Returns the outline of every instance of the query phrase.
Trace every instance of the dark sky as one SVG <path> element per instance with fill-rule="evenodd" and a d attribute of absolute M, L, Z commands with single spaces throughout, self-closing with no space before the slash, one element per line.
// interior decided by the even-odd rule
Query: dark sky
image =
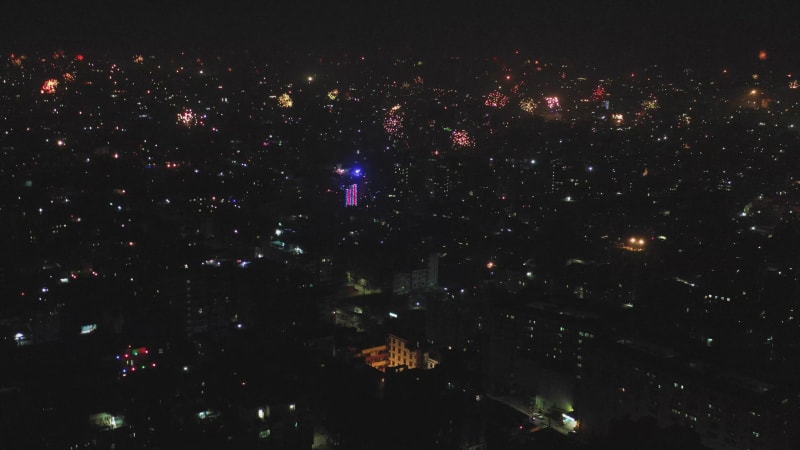
<path fill-rule="evenodd" d="M 33 0 L 5 6 L 0 23 L 0 52 L 36 46 L 78 48 L 85 45 L 96 49 L 129 48 L 144 50 L 188 46 L 271 48 L 317 51 L 367 51 L 375 49 L 482 54 L 520 49 L 549 55 L 646 60 L 677 59 L 697 60 L 748 57 L 764 47 L 777 57 L 795 58 L 800 41 L 800 2 L 751 2 L 710 0 L 682 1 L 605 1 L 549 0 L 468 2 L 406 1 L 331 1 L 327 2 L 231 0 L 218 2 L 175 0 L 109 1 L 96 0 L 74 1 Z"/>

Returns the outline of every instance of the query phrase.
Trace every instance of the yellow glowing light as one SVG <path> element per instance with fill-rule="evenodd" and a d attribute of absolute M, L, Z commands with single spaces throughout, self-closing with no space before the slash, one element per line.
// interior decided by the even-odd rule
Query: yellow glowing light
<path fill-rule="evenodd" d="M 618 248 L 624 249 L 624 250 L 632 252 L 641 252 L 645 250 L 646 244 L 646 239 L 639 237 L 631 237 L 626 240 L 628 241 L 618 244 Z"/>
<path fill-rule="evenodd" d="M 339 91 L 338 89 L 334 89 L 330 91 L 329 91 L 327 95 L 330 100 L 334 100 L 338 97 L 339 93 Z"/>

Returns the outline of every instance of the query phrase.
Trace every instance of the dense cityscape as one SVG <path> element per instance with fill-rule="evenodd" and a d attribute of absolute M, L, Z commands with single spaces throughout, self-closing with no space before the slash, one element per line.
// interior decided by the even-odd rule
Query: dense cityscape
<path fill-rule="evenodd" d="M 315 51 L 206 47 L 99 51 L 37 47 L 33 50 L 0 50 L 0 218 L 4 256 L 0 261 L 0 448 L 7 449 L 513 449 L 789 449 L 798 443 L 800 340 L 797 300 L 800 290 L 800 71 L 766 47 L 723 64 L 600 63 L 521 48 L 494 52 L 385 50 Z"/>

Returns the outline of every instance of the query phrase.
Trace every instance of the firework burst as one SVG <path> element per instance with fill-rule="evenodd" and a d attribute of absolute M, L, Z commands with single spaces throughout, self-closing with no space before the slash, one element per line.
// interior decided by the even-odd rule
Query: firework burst
<path fill-rule="evenodd" d="M 288 93 L 284 93 L 278 97 L 278 105 L 282 108 L 289 108 L 293 107 L 293 100 L 289 94 Z"/>
<path fill-rule="evenodd" d="M 43 94 L 55 94 L 57 88 L 60 82 L 56 79 L 47 79 L 43 84 L 40 92 Z"/>
<path fill-rule="evenodd" d="M 396 139 L 402 138 L 404 135 L 404 115 L 400 110 L 401 106 L 399 104 L 392 107 L 387 114 L 383 123 L 384 129 L 389 136 Z"/>
<path fill-rule="evenodd" d="M 454 130 L 451 134 L 451 142 L 455 148 L 472 148 L 475 144 L 472 138 L 466 130 Z"/>
<path fill-rule="evenodd" d="M 485 105 L 490 107 L 497 108 L 503 108 L 508 103 L 509 99 L 506 95 L 503 94 L 498 91 L 491 91 L 487 96 L 485 101 Z"/>

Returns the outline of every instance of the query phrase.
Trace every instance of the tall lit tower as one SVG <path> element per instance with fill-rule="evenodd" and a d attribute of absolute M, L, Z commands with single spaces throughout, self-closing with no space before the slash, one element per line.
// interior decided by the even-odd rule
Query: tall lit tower
<path fill-rule="evenodd" d="M 357 184 L 354 183 L 347 187 L 345 191 L 345 206 L 349 207 L 352 206 L 357 206 L 358 202 Z"/>
<path fill-rule="evenodd" d="M 358 184 L 361 183 L 363 188 L 364 186 L 368 186 L 364 172 L 361 168 L 357 167 L 349 168 L 344 168 L 340 165 L 337 165 L 333 172 L 338 176 L 339 188 L 344 190 L 345 197 L 344 202 L 345 207 L 353 207 L 358 206 L 359 195 L 358 190 Z"/>

